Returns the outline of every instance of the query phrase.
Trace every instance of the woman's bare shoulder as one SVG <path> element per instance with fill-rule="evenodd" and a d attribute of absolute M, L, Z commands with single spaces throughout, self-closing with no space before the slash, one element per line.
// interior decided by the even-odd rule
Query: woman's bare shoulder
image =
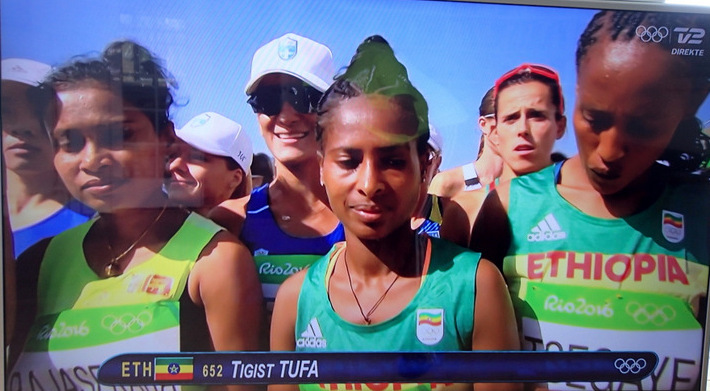
<path fill-rule="evenodd" d="M 231 199 L 224 201 L 212 209 L 206 216 L 218 224 L 224 227 L 236 236 L 240 235 L 242 226 L 246 217 L 246 209 L 250 196 L 246 196 L 238 199 Z"/>

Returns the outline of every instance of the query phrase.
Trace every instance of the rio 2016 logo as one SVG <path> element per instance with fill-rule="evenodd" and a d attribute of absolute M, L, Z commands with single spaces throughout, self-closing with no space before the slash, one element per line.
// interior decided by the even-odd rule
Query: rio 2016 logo
<path fill-rule="evenodd" d="M 548 311 L 562 313 L 589 316 L 602 316 L 610 319 L 614 314 L 614 309 L 607 303 L 602 304 L 604 305 L 590 303 L 584 298 L 578 298 L 570 300 L 564 300 L 555 295 L 549 295 L 544 302 L 544 309 Z"/>
<path fill-rule="evenodd" d="M 282 265 L 277 264 L 273 264 L 269 262 L 264 262 L 259 268 L 259 275 L 272 275 L 289 276 L 296 273 L 303 268 L 290 263 L 286 263 Z"/>

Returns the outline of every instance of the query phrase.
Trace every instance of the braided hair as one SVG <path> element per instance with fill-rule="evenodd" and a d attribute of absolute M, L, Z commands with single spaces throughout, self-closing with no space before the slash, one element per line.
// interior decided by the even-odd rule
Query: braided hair
<path fill-rule="evenodd" d="M 618 42 L 630 42 L 642 39 L 647 30 L 653 27 L 656 39 L 648 39 L 645 43 L 658 45 L 672 54 L 672 49 L 702 49 L 709 55 L 701 56 L 675 56 L 679 65 L 678 70 L 682 75 L 689 78 L 694 88 L 706 89 L 710 84 L 710 48 L 708 39 L 694 42 L 681 42 L 675 28 L 695 28 L 710 33 L 710 20 L 706 16 L 680 13 L 662 13 L 631 11 L 601 11 L 595 15 L 579 38 L 576 53 L 576 65 L 578 73 L 581 64 L 592 46 L 605 38 Z M 671 141 L 659 159 L 675 170 L 689 172 L 704 168 L 710 160 L 710 138 L 703 133 L 701 124 L 695 117 L 683 119 L 678 126 Z"/>
<path fill-rule="evenodd" d="M 387 41 L 378 34 L 367 38 L 359 46 L 349 65 L 343 74 L 336 77 L 334 83 L 325 91 L 318 104 L 318 119 L 316 127 L 316 139 L 322 143 L 323 134 L 329 120 L 328 113 L 343 101 L 363 95 L 372 94 L 379 94 L 387 97 L 401 108 L 403 116 L 402 121 L 406 121 L 411 124 L 411 128 L 417 130 L 417 150 L 420 155 L 427 153 L 429 135 L 428 112 L 428 106 L 420 92 L 413 86 L 409 80 L 406 69 L 396 58 L 392 49 Z"/>

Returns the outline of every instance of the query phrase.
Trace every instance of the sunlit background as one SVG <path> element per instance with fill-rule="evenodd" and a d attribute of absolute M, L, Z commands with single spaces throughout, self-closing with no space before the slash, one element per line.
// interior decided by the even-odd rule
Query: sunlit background
<path fill-rule="evenodd" d="M 130 38 L 142 43 L 162 58 L 180 85 L 171 117 L 179 128 L 192 117 L 204 111 L 216 111 L 243 125 L 253 141 L 255 152 L 268 152 L 244 93 L 252 56 L 258 47 L 287 32 L 292 32 L 320 41 L 332 49 L 337 67 L 345 67 L 361 40 L 372 34 L 381 34 L 391 43 L 399 59 L 407 66 L 411 80 L 428 100 L 430 120 L 444 137 L 443 170 L 475 160 L 480 136 L 477 125 L 479 100 L 499 75 L 523 62 L 545 63 L 559 71 L 566 101 L 566 116 L 572 115 L 576 77 L 574 54 L 579 36 L 595 11 L 591 9 L 575 9 L 427 1 L 397 1 L 361 0 L 355 5 L 346 1 L 310 0 L 294 8 L 279 0 L 264 0 L 260 2 L 191 1 L 173 0 L 102 2 L 79 0 L 68 2 L 48 2 L 41 0 L 2 0 L 0 47 L 2 58 L 17 57 L 33 59 L 57 66 L 74 56 L 96 54 L 112 40 Z M 571 124 L 565 136 L 556 144 L 556 150 L 570 156 L 577 152 Z M 703 122 L 710 121 L 710 102 L 706 102 L 697 115 Z M 699 4 L 710 5 L 710 0 L 693 0 Z"/>

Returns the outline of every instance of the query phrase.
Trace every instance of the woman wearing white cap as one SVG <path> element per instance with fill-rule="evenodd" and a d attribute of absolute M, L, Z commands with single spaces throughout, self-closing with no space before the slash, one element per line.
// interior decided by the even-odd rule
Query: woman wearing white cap
<path fill-rule="evenodd" d="M 170 176 L 166 182 L 166 190 L 171 201 L 205 215 L 215 206 L 228 199 L 245 197 L 251 190 L 249 171 L 253 156 L 250 138 L 239 124 L 217 113 L 207 112 L 194 117 L 182 128 L 175 131 L 180 142 L 174 144 L 167 167 Z"/>
<path fill-rule="evenodd" d="M 33 60 L 14 58 L 2 60 L 2 146 L 7 178 L 7 200 L 13 236 L 15 257 L 37 241 L 57 234 L 67 229 L 87 221 L 93 213 L 89 208 L 73 200 L 66 190 L 55 170 L 52 161 L 53 153 L 51 144 L 36 106 L 38 95 L 41 91 L 38 86 L 42 80 L 51 70 L 50 66 Z"/>
<path fill-rule="evenodd" d="M 249 199 L 229 200 L 213 210 L 210 217 L 239 236 L 251 251 L 256 262 L 267 305 L 272 303 L 279 285 L 288 276 L 313 262 L 328 251 L 334 243 L 344 239 L 343 228 L 329 207 L 325 190 L 320 182 L 315 131 L 317 102 L 332 81 L 334 66 L 331 52 L 326 46 L 295 34 L 287 34 L 259 48 L 253 58 L 250 79 L 246 86 L 248 101 L 256 114 L 262 136 L 275 160 L 276 175 L 272 182 L 254 190 Z"/>

